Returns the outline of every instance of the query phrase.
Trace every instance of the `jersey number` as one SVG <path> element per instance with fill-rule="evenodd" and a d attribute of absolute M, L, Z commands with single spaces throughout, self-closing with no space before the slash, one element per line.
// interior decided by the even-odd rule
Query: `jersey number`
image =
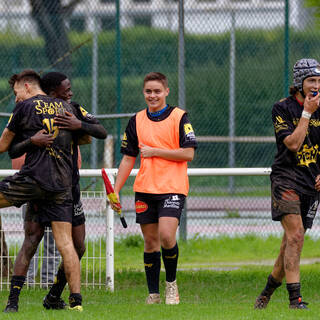
<path fill-rule="evenodd" d="M 56 126 L 54 126 L 54 119 L 50 118 L 47 118 L 43 119 L 43 124 L 46 128 L 49 134 L 53 134 L 53 138 L 57 138 L 55 137 L 57 136 L 59 132 L 59 128 Z"/>

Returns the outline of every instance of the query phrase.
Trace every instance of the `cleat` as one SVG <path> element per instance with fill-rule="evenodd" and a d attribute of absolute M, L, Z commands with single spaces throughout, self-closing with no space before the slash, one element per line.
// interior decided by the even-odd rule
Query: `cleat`
<path fill-rule="evenodd" d="M 66 304 L 62 298 L 54 296 L 50 294 L 48 294 L 44 297 L 43 302 L 44 309 L 45 308 L 49 310 L 49 309 L 53 309 L 58 310 L 65 309 L 67 305 Z"/>
<path fill-rule="evenodd" d="M 68 310 L 69 310 L 81 312 L 83 311 L 83 307 L 81 305 L 77 305 L 73 307 L 70 307 L 69 305 Z"/>
<path fill-rule="evenodd" d="M 146 304 L 159 304 L 161 303 L 160 294 L 158 293 L 151 293 L 153 294 L 149 294 L 149 295 L 146 299 Z"/>
<path fill-rule="evenodd" d="M 3 312 L 6 313 L 11 313 L 18 312 L 18 305 L 19 304 L 15 303 L 8 301 L 7 305 Z"/>
<path fill-rule="evenodd" d="M 255 303 L 254 308 L 257 309 L 265 309 L 267 306 L 269 302 L 271 297 L 270 296 L 260 295 L 259 295 L 256 300 Z"/>
<path fill-rule="evenodd" d="M 166 282 L 165 297 L 166 295 L 165 302 L 166 304 L 170 305 L 174 305 L 179 304 L 180 300 L 179 296 L 177 283 L 176 280 L 172 282 Z"/>
<path fill-rule="evenodd" d="M 289 308 L 290 309 L 308 309 L 307 304 L 308 306 L 308 303 L 303 301 L 302 302 L 302 297 L 299 297 L 298 299 L 291 302 L 290 301 Z"/>

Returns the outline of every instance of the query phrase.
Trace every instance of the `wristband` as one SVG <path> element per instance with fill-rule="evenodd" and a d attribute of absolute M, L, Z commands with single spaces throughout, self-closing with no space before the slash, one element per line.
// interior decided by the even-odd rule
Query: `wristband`
<path fill-rule="evenodd" d="M 310 119 L 312 114 L 311 113 L 304 110 L 303 109 L 301 117 L 303 118 Z"/>

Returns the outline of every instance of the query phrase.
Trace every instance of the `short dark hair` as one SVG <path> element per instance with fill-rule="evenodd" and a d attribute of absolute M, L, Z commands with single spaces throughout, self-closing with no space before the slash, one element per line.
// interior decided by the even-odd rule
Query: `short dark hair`
<path fill-rule="evenodd" d="M 149 81 L 158 81 L 162 83 L 165 88 L 169 87 L 168 86 L 168 82 L 167 77 L 163 74 L 159 72 L 151 72 L 146 75 L 144 79 L 143 86 L 145 86 L 145 83 Z"/>
<path fill-rule="evenodd" d="M 41 80 L 40 75 L 35 71 L 31 69 L 26 69 L 21 72 L 17 74 L 13 74 L 10 78 L 8 82 L 9 82 L 11 88 L 13 88 L 15 83 L 18 82 L 23 81 L 36 82 L 39 86 Z"/>
<path fill-rule="evenodd" d="M 49 72 L 42 77 L 40 82 L 42 90 L 47 94 L 49 95 L 51 91 L 55 91 L 57 87 L 59 87 L 64 80 L 68 78 L 65 74 L 58 72 Z"/>

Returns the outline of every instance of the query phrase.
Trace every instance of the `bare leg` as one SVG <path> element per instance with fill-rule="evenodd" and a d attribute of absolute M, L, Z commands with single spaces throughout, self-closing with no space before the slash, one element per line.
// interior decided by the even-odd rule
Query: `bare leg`
<path fill-rule="evenodd" d="M 64 267 L 65 274 L 70 288 L 70 293 L 80 293 L 80 267 L 79 258 L 75 250 L 72 239 L 72 228 L 71 223 L 55 221 L 51 223 L 52 227 L 53 234 L 56 242 L 57 247 L 63 259 Z"/>

